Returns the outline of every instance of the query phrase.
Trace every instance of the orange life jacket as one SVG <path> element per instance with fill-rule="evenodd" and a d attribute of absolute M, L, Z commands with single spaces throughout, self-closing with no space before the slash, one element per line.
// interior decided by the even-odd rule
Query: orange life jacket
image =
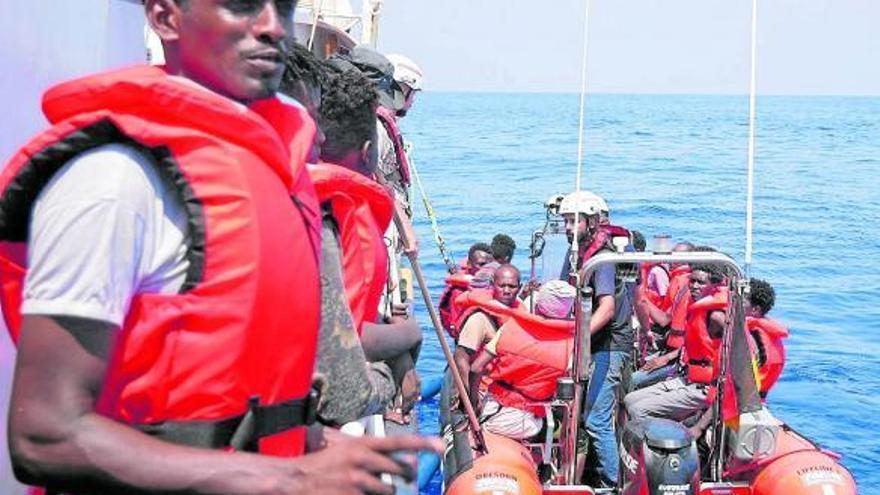
<path fill-rule="evenodd" d="M 752 339 L 750 342 L 753 354 L 758 358 L 757 377 L 761 396 L 765 397 L 781 376 L 785 363 L 785 349 L 783 340 L 789 336 L 789 330 L 778 321 L 768 318 L 762 318 L 746 317 L 746 327 Z"/>
<path fill-rule="evenodd" d="M 685 338 L 685 344 L 688 366 L 687 375 L 689 383 L 698 383 L 713 386 L 719 375 L 720 352 L 721 339 L 714 338 L 709 334 L 707 319 L 711 312 L 719 310 L 726 310 L 729 299 L 729 289 L 725 287 L 720 287 L 711 295 L 705 297 L 693 303 L 690 307 Z M 714 398 L 714 392 L 709 395 Z"/>
<path fill-rule="evenodd" d="M 573 335 L 575 324 L 573 320 L 554 320 L 523 312 L 517 312 L 500 327 L 500 336 L 496 344 L 496 358 L 489 374 L 492 381 L 488 389 L 501 405 L 529 411 L 540 417 L 545 416 L 545 409 L 536 403 L 549 400 L 555 392 L 557 380 L 566 372 L 573 349 Z"/>
<path fill-rule="evenodd" d="M 654 268 L 659 266 L 669 273 L 664 265 L 659 263 L 641 263 L 640 268 L 640 282 L 639 289 L 644 296 L 646 298 L 657 307 L 661 307 L 662 302 L 665 296 L 658 293 L 648 287 L 648 281 L 650 273 Z"/>
<path fill-rule="evenodd" d="M 454 305 L 458 307 L 460 313 L 458 321 L 456 325 L 457 329 L 458 335 L 469 317 L 477 312 L 481 312 L 487 315 L 496 327 L 499 327 L 505 323 L 516 313 L 526 312 L 517 300 L 511 308 L 494 299 L 491 289 L 473 289 L 462 293 L 455 298 Z"/>
<path fill-rule="evenodd" d="M 679 349 L 684 345 L 687 322 L 688 309 L 692 302 L 692 298 L 689 285 L 690 277 L 689 273 L 681 273 L 671 280 L 665 299 L 669 301 L 663 305 L 668 305 L 666 311 L 671 312 L 671 319 L 665 341 L 665 346 L 668 350 Z"/>
<path fill-rule="evenodd" d="M 270 97 L 248 108 L 180 78 L 168 76 L 162 68 L 141 66 L 70 81 L 49 90 L 43 98 L 43 111 L 53 127 L 33 139 L 12 158 L 0 177 L 0 276 L 4 317 L 14 336 L 21 326 L 20 310 L 30 212 L 39 191 L 62 165 L 82 152 L 109 143 L 126 143 L 152 159 L 158 171 L 178 190 L 189 217 L 188 271 L 182 289 L 176 294 L 135 294 L 110 359 L 96 409 L 99 414 L 133 426 L 179 423 L 197 425 L 241 417 L 249 408 L 249 399 L 258 398 L 260 406 L 277 406 L 306 397 L 311 385 L 320 313 L 318 265 L 320 227 L 318 200 L 302 165 L 313 141 L 314 124 L 304 110 Z M 286 456 L 300 455 L 304 448 L 304 427 L 269 433 L 258 441 L 262 453 Z"/>
<path fill-rule="evenodd" d="M 454 303 L 457 297 L 463 293 L 469 290 L 469 285 L 473 277 L 465 272 L 461 271 L 446 277 L 445 282 L 446 286 L 440 296 L 438 304 L 438 310 L 442 325 L 453 339 L 457 339 L 460 331 L 459 322 L 464 322 L 461 318 L 461 314 L 464 310 Z"/>
<path fill-rule="evenodd" d="M 398 163 L 398 169 L 404 186 L 409 186 L 411 180 L 408 159 L 406 154 L 402 136 L 397 123 L 396 116 L 392 110 L 382 106 L 378 106 L 376 112 L 378 119 L 385 129 L 392 141 L 393 146 Z"/>
<path fill-rule="evenodd" d="M 308 170 L 321 203 L 329 203 L 339 229 L 346 295 L 357 331 L 361 334 L 363 322 L 375 322 L 378 315 L 379 302 L 384 291 L 388 273 L 388 255 L 383 235 L 392 220 L 393 204 L 391 197 L 383 187 L 373 180 L 349 169 L 334 164 L 320 163 L 308 165 Z"/>

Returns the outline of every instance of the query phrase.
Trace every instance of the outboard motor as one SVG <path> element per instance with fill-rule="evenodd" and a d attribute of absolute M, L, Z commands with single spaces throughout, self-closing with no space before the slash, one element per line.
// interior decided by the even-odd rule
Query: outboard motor
<path fill-rule="evenodd" d="M 677 422 L 664 419 L 650 419 L 639 421 L 631 421 L 627 424 L 622 436 L 620 447 L 621 469 L 622 473 L 621 490 L 622 495 L 697 495 L 699 491 L 700 464 L 696 443 L 686 428 Z"/>

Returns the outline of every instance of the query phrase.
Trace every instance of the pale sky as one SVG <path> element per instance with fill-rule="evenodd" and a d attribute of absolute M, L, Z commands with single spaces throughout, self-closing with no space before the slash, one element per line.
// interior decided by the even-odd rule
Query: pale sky
<path fill-rule="evenodd" d="M 579 90 L 584 0 L 385 0 L 381 23 L 380 50 L 408 54 L 426 70 L 429 90 L 574 92 Z M 589 89 L 596 92 L 671 93 L 747 93 L 751 0 L 592 0 L 589 44 Z M 880 0 L 760 0 L 759 5 L 758 88 L 760 94 L 880 94 Z"/>

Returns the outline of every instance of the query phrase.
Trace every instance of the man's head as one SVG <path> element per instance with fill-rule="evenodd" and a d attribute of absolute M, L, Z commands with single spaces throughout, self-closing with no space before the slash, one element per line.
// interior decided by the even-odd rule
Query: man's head
<path fill-rule="evenodd" d="M 493 298 L 507 306 L 513 306 L 521 287 L 519 270 L 515 266 L 508 264 L 503 264 L 495 270 L 493 282 Z"/>
<path fill-rule="evenodd" d="M 420 67 L 413 61 L 407 57 L 397 54 L 390 54 L 386 57 L 393 65 L 394 68 L 393 77 L 402 94 L 404 102 L 401 108 L 397 109 L 397 115 L 403 117 L 413 105 L 417 93 L 422 90 L 423 77 L 423 73 Z"/>
<path fill-rule="evenodd" d="M 750 278 L 750 290 L 748 299 L 745 303 L 745 307 L 746 315 L 757 318 L 762 318 L 772 309 L 775 304 L 775 290 L 767 281 L 760 279 Z"/>
<path fill-rule="evenodd" d="M 601 225 L 602 214 L 603 208 L 607 210 L 607 204 L 598 196 L 588 191 L 576 191 L 565 196 L 560 204 L 559 212 L 565 220 L 566 232 L 569 242 L 573 244 L 576 233 L 578 242 L 582 246 L 590 243 Z"/>
<path fill-rule="evenodd" d="M 491 241 L 491 254 L 495 260 L 502 264 L 510 263 L 514 254 L 517 245 L 511 237 L 505 234 L 496 234 Z"/>
<path fill-rule="evenodd" d="M 692 243 L 685 241 L 677 243 L 672 249 L 672 252 L 676 253 L 679 252 L 688 252 L 692 251 L 696 248 Z M 686 265 L 686 263 L 672 263 L 669 265 L 673 268 Z"/>
<path fill-rule="evenodd" d="M 284 68 L 283 58 L 285 39 L 292 31 L 292 18 L 297 0 L 145 0 L 145 11 L 150 26 L 162 42 L 167 68 L 170 73 L 188 78 L 224 96 L 243 103 L 272 96 L 279 87 Z"/>
<path fill-rule="evenodd" d="M 689 287 L 691 295 L 694 301 L 696 301 L 711 294 L 725 279 L 723 271 L 719 266 L 712 264 L 694 264 L 691 266 L 690 281 Z"/>
<path fill-rule="evenodd" d="M 468 259 L 469 273 L 473 275 L 482 267 L 493 260 L 491 253 L 491 246 L 485 243 L 476 243 L 471 246 L 468 253 Z"/>
<path fill-rule="evenodd" d="M 644 252 L 647 246 L 646 240 L 643 234 L 639 231 L 633 230 L 631 234 L 632 238 L 632 244 L 635 251 L 640 252 Z"/>
<path fill-rule="evenodd" d="M 556 319 L 565 319 L 570 316 L 576 296 L 576 291 L 574 287 L 566 282 L 561 280 L 551 280 L 542 285 L 534 295 L 535 309 L 536 313 L 547 318 Z"/>
<path fill-rule="evenodd" d="M 327 76 L 327 68 L 304 46 L 295 42 L 290 42 L 285 57 L 285 69 L 280 87 L 281 92 L 299 101 L 306 109 L 314 121 L 318 124 L 319 118 L 319 110 L 322 98 L 322 85 Z M 316 163 L 320 156 L 320 151 L 326 137 L 319 125 L 315 134 L 313 148 L 307 161 L 311 163 Z"/>
<path fill-rule="evenodd" d="M 370 176 L 375 170 L 378 161 L 376 142 L 376 122 L 375 111 L 377 103 L 377 96 L 374 85 L 357 70 L 349 70 L 327 78 L 320 110 L 319 124 L 326 135 L 321 154 L 322 159 L 348 168 Z"/>

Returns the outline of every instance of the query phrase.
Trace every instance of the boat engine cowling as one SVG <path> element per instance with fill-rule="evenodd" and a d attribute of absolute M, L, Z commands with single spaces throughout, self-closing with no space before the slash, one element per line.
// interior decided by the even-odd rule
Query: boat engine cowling
<path fill-rule="evenodd" d="M 625 495 L 697 495 L 699 491 L 700 464 L 696 443 L 685 427 L 674 421 L 656 418 L 628 422 L 622 436 L 620 447 L 621 469 L 621 493 Z"/>

